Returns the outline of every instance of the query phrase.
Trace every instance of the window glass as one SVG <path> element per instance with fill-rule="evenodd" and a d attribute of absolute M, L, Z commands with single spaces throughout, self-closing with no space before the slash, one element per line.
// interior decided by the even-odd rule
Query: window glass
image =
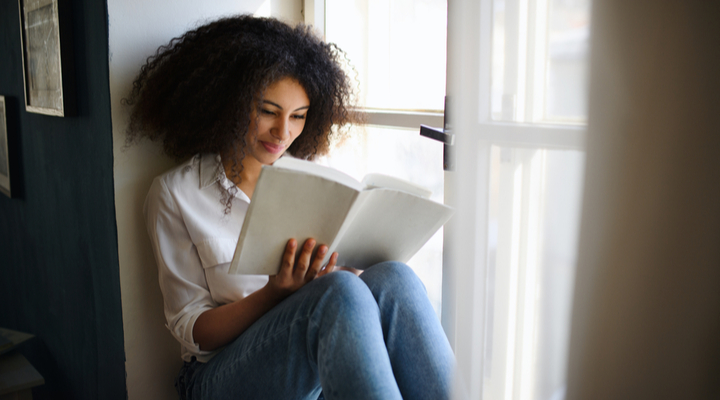
<path fill-rule="evenodd" d="M 360 86 L 360 92 L 363 105 L 368 108 L 406 110 L 429 110 L 442 111 L 444 107 L 445 85 L 447 9 L 446 0 L 349 0 L 345 1 L 326 1 L 326 40 L 335 43 L 346 52 L 356 71 Z"/>
<path fill-rule="evenodd" d="M 586 75 L 590 28 L 589 22 L 590 0 L 551 0 L 550 5 L 548 36 L 548 54 L 547 59 L 548 69 L 547 80 L 546 109 L 545 116 L 547 120 L 584 121 L 586 117 L 587 95 Z"/>
<path fill-rule="evenodd" d="M 584 152 L 572 150 L 555 150 L 493 146 L 491 150 L 486 298 L 483 399 L 564 399 L 571 310 L 578 235 L 584 162 Z"/>
<path fill-rule="evenodd" d="M 511 126 L 518 146 L 495 144 L 490 146 L 487 222 L 487 257 L 484 293 L 484 338 L 482 399 L 565 399 L 567 360 L 584 165 L 584 150 L 553 150 L 553 138 L 559 134 L 583 135 L 587 103 L 586 75 L 589 38 L 589 0 L 487 0 L 491 7 L 490 60 L 481 60 L 484 69 L 490 73 L 490 92 L 479 94 L 489 96 L 491 119 L 511 124 L 486 124 L 485 131 Z M 492 136 L 499 138 L 512 130 L 505 129 Z M 555 124 L 575 125 L 558 128 Z"/>
<path fill-rule="evenodd" d="M 585 123 L 586 115 L 586 105 L 587 90 L 586 79 L 590 24 L 590 0 L 492 0 L 491 111 L 494 120 L 525 122 Z"/>

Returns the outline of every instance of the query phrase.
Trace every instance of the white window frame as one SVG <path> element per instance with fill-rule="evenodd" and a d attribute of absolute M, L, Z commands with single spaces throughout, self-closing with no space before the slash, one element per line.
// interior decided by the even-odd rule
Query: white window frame
<path fill-rule="evenodd" d="M 450 2 L 448 16 L 448 93 L 452 115 L 463 116 L 452 121 L 456 130 L 458 171 L 446 185 L 446 193 L 452 197 L 449 203 L 455 206 L 462 218 L 456 219 L 451 229 L 446 229 L 446 241 L 452 244 L 443 280 L 443 322 L 456 354 L 463 398 L 480 399 L 484 393 L 483 382 L 486 315 L 486 283 L 488 260 L 490 157 L 492 146 L 501 146 L 538 149 L 559 149 L 585 151 L 586 129 L 584 124 L 549 123 L 543 120 L 544 110 L 513 98 L 513 110 L 503 109 L 502 119 L 532 121 L 528 123 L 493 120 L 491 113 L 491 70 L 493 13 L 491 0 L 483 0 L 476 2 Z M 526 68 L 524 72 L 515 69 L 516 77 L 505 76 L 505 80 L 521 78 L 515 88 L 514 95 L 523 94 L 535 104 L 544 93 L 545 65 L 537 61 L 547 47 L 542 43 L 530 53 L 526 44 L 535 38 L 538 30 L 546 28 L 547 18 L 538 18 L 525 30 L 527 37 L 519 37 L 516 44 L 526 49 L 526 54 L 518 54 L 513 57 L 523 58 Z M 521 11 L 518 18 L 528 18 L 527 11 L 547 6 L 547 0 L 515 0 Z M 508 384 L 513 385 L 515 394 L 526 391 L 520 378 L 528 371 L 517 371 L 521 374 Z M 533 224 L 526 224 L 520 228 L 518 237 L 526 237 Z M 454 104 L 453 98 L 463 98 Z"/>

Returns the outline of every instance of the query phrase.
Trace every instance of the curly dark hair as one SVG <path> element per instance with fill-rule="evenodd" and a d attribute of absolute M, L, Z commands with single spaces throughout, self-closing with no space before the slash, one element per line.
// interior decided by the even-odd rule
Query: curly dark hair
<path fill-rule="evenodd" d="M 311 27 L 303 25 L 292 27 L 275 19 L 241 15 L 219 19 L 190 31 L 162 46 L 147 61 L 134 81 L 132 91 L 124 104 L 133 106 L 127 133 L 128 144 L 142 138 L 161 141 L 165 153 L 179 160 L 204 152 L 235 156 L 231 179 L 237 182 L 244 157 L 252 110 L 259 109 L 264 91 L 276 81 L 288 77 L 297 80 L 307 93 L 310 103 L 303 132 L 289 147 L 288 152 L 295 157 L 310 159 L 327 153 L 332 136 L 344 131 L 330 128 L 363 121 L 361 115 L 351 109 L 356 93 L 341 65 L 348 61 L 345 54 L 333 44 L 325 43 L 313 33 Z"/>

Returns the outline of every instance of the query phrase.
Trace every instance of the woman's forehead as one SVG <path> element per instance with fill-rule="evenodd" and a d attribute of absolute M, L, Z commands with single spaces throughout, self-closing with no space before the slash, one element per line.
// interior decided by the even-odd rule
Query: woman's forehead
<path fill-rule="evenodd" d="M 274 82 L 267 87 L 262 98 L 263 103 L 268 103 L 279 108 L 293 110 L 304 107 L 309 107 L 310 102 L 306 92 L 302 85 L 295 78 L 285 77 Z"/>

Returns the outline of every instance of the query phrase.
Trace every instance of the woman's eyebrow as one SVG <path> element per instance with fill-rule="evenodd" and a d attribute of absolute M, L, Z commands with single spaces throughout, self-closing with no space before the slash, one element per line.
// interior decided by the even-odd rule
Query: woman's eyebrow
<path fill-rule="evenodd" d="M 283 110 L 283 107 L 282 107 L 278 104 L 268 100 L 263 100 L 263 103 L 266 103 L 278 108 L 278 109 Z M 297 111 L 310 108 L 309 107 L 309 104 L 308 106 L 304 106 L 299 108 L 293 111 Z"/>

